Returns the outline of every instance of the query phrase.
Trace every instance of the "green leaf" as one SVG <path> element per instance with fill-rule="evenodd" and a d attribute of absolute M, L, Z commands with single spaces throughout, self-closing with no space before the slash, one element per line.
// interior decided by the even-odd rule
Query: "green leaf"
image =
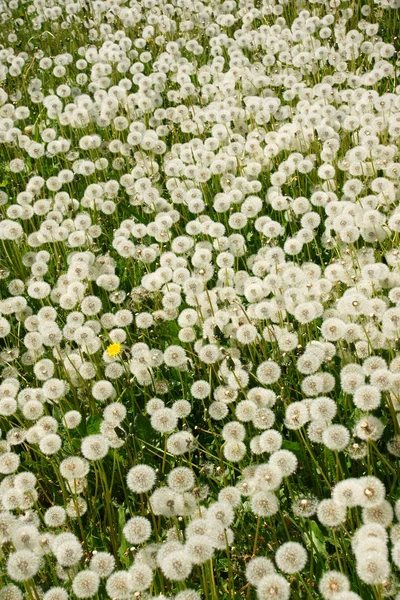
<path fill-rule="evenodd" d="M 287 440 L 283 440 L 282 447 L 282 448 L 296 452 L 296 451 L 300 452 L 301 450 L 300 444 L 298 442 L 294 442 Z"/>
<path fill-rule="evenodd" d="M 120 541 L 120 545 L 118 551 L 119 558 L 122 565 L 128 567 L 131 562 L 129 556 L 125 556 L 125 552 L 129 549 L 129 544 L 123 534 L 123 529 L 126 523 L 125 512 L 125 507 L 121 505 L 118 509 L 118 537 Z"/>
<path fill-rule="evenodd" d="M 139 438 L 145 441 L 152 441 L 155 437 L 155 432 L 151 425 L 150 420 L 145 416 L 141 414 L 137 414 L 134 420 L 134 434 Z"/>
<path fill-rule="evenodd" d="M 87 419 L 86 423 L 87 431 L 88 434 L 96 434 L 100 433 L 100 425 L 102 420 L 101 417 L 97 416 L 89 416 Z"/>
<path fill-rule="evenodd" d="M 310 521 L 311 536 L 313 544 L 317 550 L 319 555 L 325 559 L 329 558 L 328 557 L 328 553 L 326 549 L 325 538 L 317 523 L 314 521 Z"/>

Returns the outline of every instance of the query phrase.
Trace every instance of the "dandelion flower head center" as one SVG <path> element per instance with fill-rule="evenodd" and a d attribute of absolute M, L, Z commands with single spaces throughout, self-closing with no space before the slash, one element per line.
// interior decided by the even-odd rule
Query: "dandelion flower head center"
<path fill-rule="evenodd" d="M 107 354 L 110 358 L 115 357 L 119 355 L 122 349 L 122 347 L 120 343 L 116 342 L 107 347 Z"/>

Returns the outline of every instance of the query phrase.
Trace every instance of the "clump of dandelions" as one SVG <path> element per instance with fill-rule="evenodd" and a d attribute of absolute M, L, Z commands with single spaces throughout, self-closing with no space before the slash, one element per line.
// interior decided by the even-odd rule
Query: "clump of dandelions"
<path fill-rule="evenodd" d="M 177 600 L 199 600 L 201 591 L 214 599 L 222 587 L 239 596 L 248 583 L 260 599 L 281 600 L 304 593 L 303 574 L 309 559 L 320 579 L 309 587 L 326 600 L 365 600 L 397 594 L 394 568 L 400 564 L 399 503 L 394 479 L 400 454 L 400 359 L 394 355 L 400 335 L 399 183 L 400 89 L 396 81 L 397 0 L 379 0 L 337 11 L 336 3 L 313 3 L 312 8 L 291 3 L 173 3 L 146 1 L 87 3 L 25 1 L 23 15 L 18 1 L 0 2 L 0 143 L 4 166 L 0 190 L 0 339 L 0 534 L 4 557 L 4 579 L 0 600 L 22 600 L 23 593 L 37 600 L 107 597 L 118 600 L 167 594 Z M 319 545 L 333 549 L 328 573 Z M 273 544 L 269 543 L 269 517 L 274 517 Z M 342 573 L 342 556 L 353 583 Z"/>

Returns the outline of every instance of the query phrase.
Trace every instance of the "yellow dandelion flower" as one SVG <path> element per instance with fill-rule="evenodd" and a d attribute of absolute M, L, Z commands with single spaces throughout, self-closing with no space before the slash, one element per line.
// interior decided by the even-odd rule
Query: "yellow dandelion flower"
<path fill-rule="evenodd" d="M 122 349 L 122 345 L 119 343 L 117 342 L 112 344 L 107 347 L 106 351 L 109 357 L 115 357 L 119 355 Z"/>

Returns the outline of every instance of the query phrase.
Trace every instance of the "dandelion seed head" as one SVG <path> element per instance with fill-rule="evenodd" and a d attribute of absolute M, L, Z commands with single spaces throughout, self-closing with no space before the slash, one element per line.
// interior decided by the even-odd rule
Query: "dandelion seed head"
<path fill-rule="evenodd" d="M 91 570 L 87 569 L 78 573 L 74 578 L 72 584 L 72 588 L 75 595 L 79 598 L 89 598 L 93 596 L 97 593 L 99 586 L 100 582 L 100 578 L 98 574 Z"/>
<path fill-rule="evenodd" d="M 115 565 L 115 560 L 113 556 L 107 552 L 95 552 L 92 557 L 89 564 L 90 569 L 96 573 L 102 578 L 106 578 L 113 572 Z"/>
<path fill-rule="evenodd" d="M 303 570 L 307 561 L 307 553 L 304 547 L 300 544 L 296 542 L 286 542 L 280 546 L 275 555 L 275 560 L 277 565 L 280 570 L 286 573 L 294 573 Z"/>
<path fill-rule="evenodd" d="M 142 493 L 147 492 L 153 488 L 155 484 L 156 478 L 156 474 L 153 468 L 145 464 L 141 464 L 131 468 L 127 476 L 127 484 L 130 490 L 135 493 Z"/>
<path fill-rule="evenodd" d="M 0 592 L 0 596 L 1 600 L 22 600 L 23 596 L 23 595 L 20 589 L 16 586 L 12 584 L 11 584 L 4 586 Z"/>
<path fill-rule="evenodd" d="M 318 586 L 322 596 L 328 600 L 334 597 L 338 594 L 350 591 L 350 584 L 347 577 L 343 574 L 334 570 L 325 572 L 320 580 Z"/>
<path fill-rule="evenodd" d="M 269 574 L 261 578 L 257 585 L 257 594 L 260 600 L 267 600 L 271 599 L 280 600 L 287 600 L 290 596 L 290 586 L 288 582 L 281 575 L 275 574 Z"/>
<path fill-rule="evenodd" d="M 38 572 L 40 565 L 40 558 L 33 550 L 23 549 L 10 554 L 7 561 L 7 573 L 10 578 L 15 581 L 22 582 L 31 579 Z"/>
<path fill-rule="evenodd" d="M 263 556 L 257 556 L 251 559 L 250 559 L 246 566 L 246 578 L 248 582 L 252 585 L 257 586 L 262 579 L 262 578 L 275 573 L 275 568 L 271 560 Z"/>
<path fill-rule="evenodd" d="M 44 595 L 43 598 L 46 600 L 67 600 L 68 596 L 66 590 L 61 587 L 58 586 L 50 588 Z"/>

